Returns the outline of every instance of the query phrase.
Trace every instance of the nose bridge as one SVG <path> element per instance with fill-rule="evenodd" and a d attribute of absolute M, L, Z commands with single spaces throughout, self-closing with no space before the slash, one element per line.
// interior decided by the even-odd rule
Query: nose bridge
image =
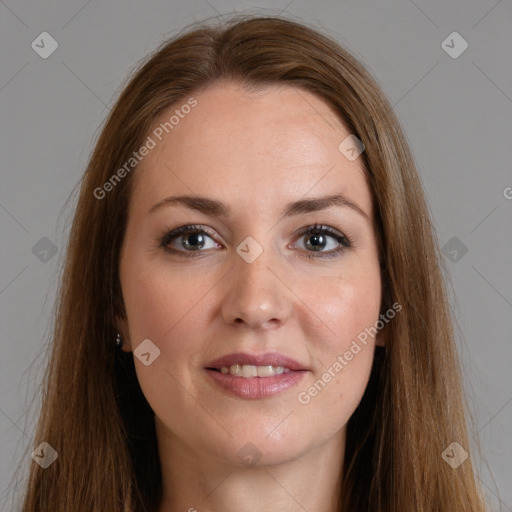
<path fill-rule="evenodd" d="M 241 242 L 233 253 L 233 271 L 223 301 L 222 310 L 225 321 L 229 323 L 244 323 L 252 327 L 265 327 L 286 322 L 291 306 L 290 298 L 285 286 L 277 276 L 279 271 L 279 265 L 275 265 L 280 255 L 274 254 L 270 237 L 266 236 L 265 247 L 250 236 Z"/>

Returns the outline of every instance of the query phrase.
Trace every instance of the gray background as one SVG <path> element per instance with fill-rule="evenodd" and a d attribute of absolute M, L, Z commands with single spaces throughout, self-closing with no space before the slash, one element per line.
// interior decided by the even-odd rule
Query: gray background
<path fill-rule="evenodd" d="M 45 340 L 51 326 L 51 315 L 74 199 L 65 203 L 83 172 L 99 128 L 120 89 L 121 84 L 140 59 L 162 42 L 193 21 L 236 11 L 281 15 L 308 22 L 337 40 L 362 61 L 379 82 L 404 126 L 418 165 L 445 258 L 446 271 L 452 278 L 451 303 L 458 322 L 458 346 L 464 366 L 465 387 L 482 449 L 482 460 L 473 454 L 493 510 L 512 511 L 512 378 L 509 366 L 512 361 L 512 271 L 512 181 L 511 158 L 512 112 L 512 5 L 510 1 L 480 0 L 443 2 L 420 0 L 366 1 L 324 1 L 240 2 L 221 0 L 196 0 L 185 3 L 158 1 L 101 2 L 97 0 L 50 1 L 40 2 L 0 0 L 0 37 L 1 69 L 0 88 L 2 169 L 0 198 L 1 248 L 0 283 L 1 324 L 0 339 L 0 509 L 11 510 L 11 502 L 2 504 L 18 481 L 13 476 L 21 463 L 21 478 L 30 465 L 42 372 L 45 361 Z M 30 45 L 44 31 L 49 32 L 59 45 L 54 54 L 43 60 Z M 450 57 L 441 43 L 456 30 L 470 46 L 457 58 Z M 459 41 L 448 39 L 452 52 L 461 48 Z"/>

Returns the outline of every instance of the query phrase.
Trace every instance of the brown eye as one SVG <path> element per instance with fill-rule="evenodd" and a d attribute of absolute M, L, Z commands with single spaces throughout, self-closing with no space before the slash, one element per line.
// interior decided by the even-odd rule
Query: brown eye
<path fill-rule="evenodd" d="M 205 229 L 199 226 L 187 225 L 166 232 L 161 238 L 159 245 L 167 250 L 178 253 L 203 252 L 202 249 L 219 248 L 220 246 Z M 209 247 L 207 245 L 209 239 L 212 241 Z M 172 244 L 178 242 L 174 245 Z"/>
<path fill-rule="evenodd" d="M 330 258 L 334 257 L 339 253 L 349 247 L 351 247 L 351 242 L 348 237 L 327 226 L 317 225 L 309 227 L 299 235 L 300 237 L 304 237 L 306 241 L 304 245 L 308 257 Z M 328 250 L 324 250 L 327 246 Z"/>

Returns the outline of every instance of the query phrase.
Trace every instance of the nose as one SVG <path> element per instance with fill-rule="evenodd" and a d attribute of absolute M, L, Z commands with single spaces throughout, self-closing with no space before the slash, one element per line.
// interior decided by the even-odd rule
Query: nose
<path fill-rule="evenodd" d="M 249 263 L 237 254 L 233 255 L 234 268 L 229 274 L 229 279 L 224 291 L 222 306 L 222 314 L 225 322 L 233 325 L 246 326 L 253 329 L 275 329 L 286 323 L 291 313 L 293 293 L 290 289 L 290 285 L 282 277 L 275 259 L 269 257 L 269 253 L 265 250 L 255 261 Z"/>

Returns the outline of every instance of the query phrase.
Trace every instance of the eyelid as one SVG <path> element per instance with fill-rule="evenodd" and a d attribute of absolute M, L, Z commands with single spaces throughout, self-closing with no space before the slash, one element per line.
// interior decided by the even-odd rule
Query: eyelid
<path fill-rule="evenodd" d="M 165 227 L 157 236 L 156 241 L 160 247 L 166 247 L 173 239 L 177 238 L 181 235 L 186 234 L 190 231 L 193 232 L 203 232 L 209 236 L 214 240 L 217 234 L 210 228 L 208 226 L 196 224 L 186 224 L 175 228 Z M 185 252 L 183 251 L 177 251 L 180 252 Z"/>
<path fill-rule="evenodd" d="M 351 237 L 336 229 L 328 225 L 317 222 L 304 228 L 300 228 L 296 233 L 296 234 L 301 236 L 307 234 L 313 234 L 318 232 L 327 234 L 332 237 L 336 238 L 340 238 L 345 240 L 351 243 Z"/>

